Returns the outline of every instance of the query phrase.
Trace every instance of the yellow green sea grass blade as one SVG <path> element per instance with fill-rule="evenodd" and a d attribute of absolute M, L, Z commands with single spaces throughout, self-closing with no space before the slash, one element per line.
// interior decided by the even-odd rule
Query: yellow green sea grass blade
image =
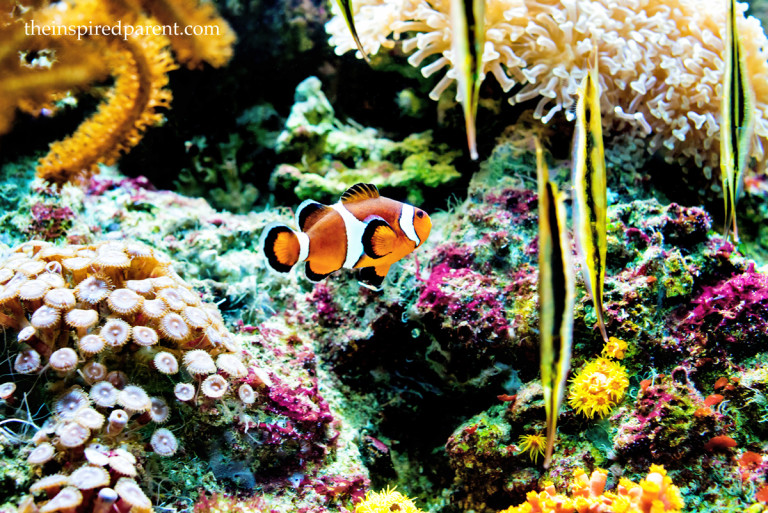
<path fill-rule="evenodd" d="M 337 3 L 341 11 L 347 25 L 352 35 L 356 45 L 360 53 L 365 61 L 370 65 L 370 59 L 363 47 L 354 24 L 354 17 L 351 0 L 337 0 Z"/>
<path fill-rule="evenodd" d="M 594 66 L 583 80 L 578 91 L 578 99 L 576 109 L 576 124 L 574 136 L 572 181 L 575 194 L 573 211 L 574 221 L 573 229 L 578 253 L 586 288 L 593 302 L 600 331 L 605 343 L 609 341 L 605 325 L 603 301 L 607 247 L 606 225 L 607 213 L 607 193 L 606 170 L 602 132 L 597 63 L 597 56 Z"/>
<path fill-rule="evenodd" d="M 451 0 L 451 6 L 450 15 L 453 34 L 451 48 L 453 55 L 454 65 L 457 71 L 457 83 L 458 99 L 462 106 L 465 120 L 467 139 L 470 155 L 474 161 L 478 158 L 476 142 L 476 120 L 478 107 L 480 86 L 484 78 L 482 70 L 482 57 L 485 44 L 485 0 Z"/>
<path fill-rule="evenodd" d="M 738 33 L 736 5 L 734 0 L 727 0 L 726 26 L 725 67 L 722 99 L 721 104 L 720 164 L 724 203 L 725 221 L 724 235 L 727 239 L 731 235 L 734 242 L 739 240 L 735 208 L 743 187 L 744 173 L 748 164 L 749 147 L 754 127 L 754 94 L 750 85 L 743 48 Z"/>
<path fill-rule="evenodd" d="M 562 200 L 556 186 L 549 178 L 540 143 L 536 139 L 539 222 L 539 265 L 540 353 L 541 376 L 546 413 L 547 437 L 544 468 L 548 468 L 552 457 L 556 432 L 556 423 L 565 393 L 572 349 L 574 290 L 573 268 L 570 258 L 571 247 L 565 224 L 565 212 Z"/>

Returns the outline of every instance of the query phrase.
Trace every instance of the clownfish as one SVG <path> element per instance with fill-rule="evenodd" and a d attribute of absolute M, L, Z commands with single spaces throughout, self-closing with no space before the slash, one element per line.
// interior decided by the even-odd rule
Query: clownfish
<path fill-rule="evenodd" d="M 391 265 L 409 254 L 424 243 L 429 236 L 432 226 L 430 218 L 424 211 L 411 205 L 380 196 L 376 185 L 359 183 L 349 188 L 335 205 L 329 206 L 310 200 L 303 201 L 296 212 L 297 231 L 282 223 L 272 223 L 265 228 L 261 236 L 260 245 L 270 267 L 276 271 L 286 273 L 298 263 L 305 262 L 305 274 L 309 280 L 317 282 L 341 268 L 359 268 L 361 284 L 377 289 L 383 282 Z"/>

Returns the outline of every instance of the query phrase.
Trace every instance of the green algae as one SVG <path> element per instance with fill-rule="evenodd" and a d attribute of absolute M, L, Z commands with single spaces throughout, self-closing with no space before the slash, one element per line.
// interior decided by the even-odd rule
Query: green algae
<path fill-rule="evenodd" d="M 319 79 L 312 76 L 297 86 L 294 105 L 276 144 L 278 155 L 292 163 L 279 166 L 272 175 L 271 186 L 278 190 L 293 190 L 299 200 L 311 199 L 333 203 L 350 186 L 360 182 L 402 190 L 410 203 L 419 204 L 423 202 L 427 191 L 453 183 L 461 176 L 454 165 L 462 152 L 452 150 L 445 144 L 434 143 L 431 131 L 411 135 L 400 141 L 394 141 L 381 136 L 375 129 L 363 127 L 351 121 L 344 123 L 336 118 L 334 110 L 325 96 Z"/>

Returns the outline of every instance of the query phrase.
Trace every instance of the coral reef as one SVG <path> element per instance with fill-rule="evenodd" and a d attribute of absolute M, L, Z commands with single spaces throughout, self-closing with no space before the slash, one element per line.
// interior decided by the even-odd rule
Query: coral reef
<path fill-rule="evenodd" d="M 514 104 L 539 99 L 533 114 L 547 123 L 557 112 L 567 112 L 575 102 L 576 89 L 588 70 L 594 54 L 598 54 L 601 92 L 601 106 L 605 123 L 649 137 L 646 145 L 651 152 L 664 147 L 668 154 L 692 159 L 709 176 L 717 168 L 720 96 L 719 85 L 722 81 L 725 31 L 725 3 L 714 0 L 699 2 L 689 0 L 663 1 L 652 0 L 632 1 L 582 0 L 574 3 L 555 0 L 500 0 L 489 3 L 486 10 L 483 72 L 494 77 L 504 91 L 515 90 L 509 101 Z M 354 4 L 356 27 L 362 43 L 368 54 L 396 48 L 411 56 L 407 60 L 427 77 L 447 67 L 448 71 L 429 94 L 435 101 L 453 81 L 455 73 L 451 45 L 450 2 L 440 1 L 428 5 L 413 1 L 365 0 Z M 764 171 L 766 155 L 764 146 L 768 132 L 766 75 L 768 71 L 765 56 L 766 37 L 757 18 L 740 16 L 739 26 L 756 100 L 756 130 L 752 142 L 752 154 L 758 161 L 758 170 Z M 338 54 L 357 49 L 339 13 L 326 26 Z"/>

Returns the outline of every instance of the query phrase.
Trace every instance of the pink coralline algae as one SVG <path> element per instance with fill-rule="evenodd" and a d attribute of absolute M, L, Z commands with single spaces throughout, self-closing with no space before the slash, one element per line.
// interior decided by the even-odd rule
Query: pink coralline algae
<path fill-rule="evenodd" d="M 75 215 L 69 207 L 43 203 L 36 203 L 31 208 L 31 213 L 32 219 L 26 229 L 26 233 L 42 240 L 51 241 L 63 236 L 71 225 L 71 222 Z"/>
<path fill-rule="evenodd" d="M 313 306 L 315 310 L 311 317 L 313 321 L 324 327 L 335 327 L 340 325 L 342 321 L 338 316 L 339 312 L 339 308 L 334 301 L 333 294 L 327 285 L 323 283 L 319 283 L 315 287 L 312 293 L 309 295 L 308 300 Z"/>
<path fill-rule="evenodd" d="M 648 384 L 639 391 L 632 420 L 622 423 L 614 440 L 614 449 L 619 455 L 646 458 L 650 461 L 664 462 L 684 460 L 703 450 L 703 445 L 712 437 L 721 434 L 720 431 L 725 423 L 722 415 L 708 411 L 706 415 L 696 414 L 704 405 L 703 397 L 688 383 L 675 382 L 671 377 L 656 376 L 656 384 Z"/>
<path fill-rule="evenodd" d="M 680 328 L 684 335 L 702 342 L 724 341 L 735 344 L 743 344 L 757 348 L 768 338 L 768 325 L 765 317 L 766 307 L 768 307 L 768 275 L 755 272 L 753 264 L 745 272 L 736 275 L 713 286 L 704 287 L 701 292 L 692 302 L 694 306 L 682 321 Z"/>
<path fill-rule="evenodd" d="M 493 278 L 486 276 L 467 268 L 453 269 L 447 264 L 440 264 L 433 267 L 420 295 L 417 306 L 421 311 L 430 312 L 435 316 L 441 318 L 443 327 L 448 328 L 464 343 L 506 341 L 509 337 L 509 323 L 506 318 L 505 295 Z"/>

